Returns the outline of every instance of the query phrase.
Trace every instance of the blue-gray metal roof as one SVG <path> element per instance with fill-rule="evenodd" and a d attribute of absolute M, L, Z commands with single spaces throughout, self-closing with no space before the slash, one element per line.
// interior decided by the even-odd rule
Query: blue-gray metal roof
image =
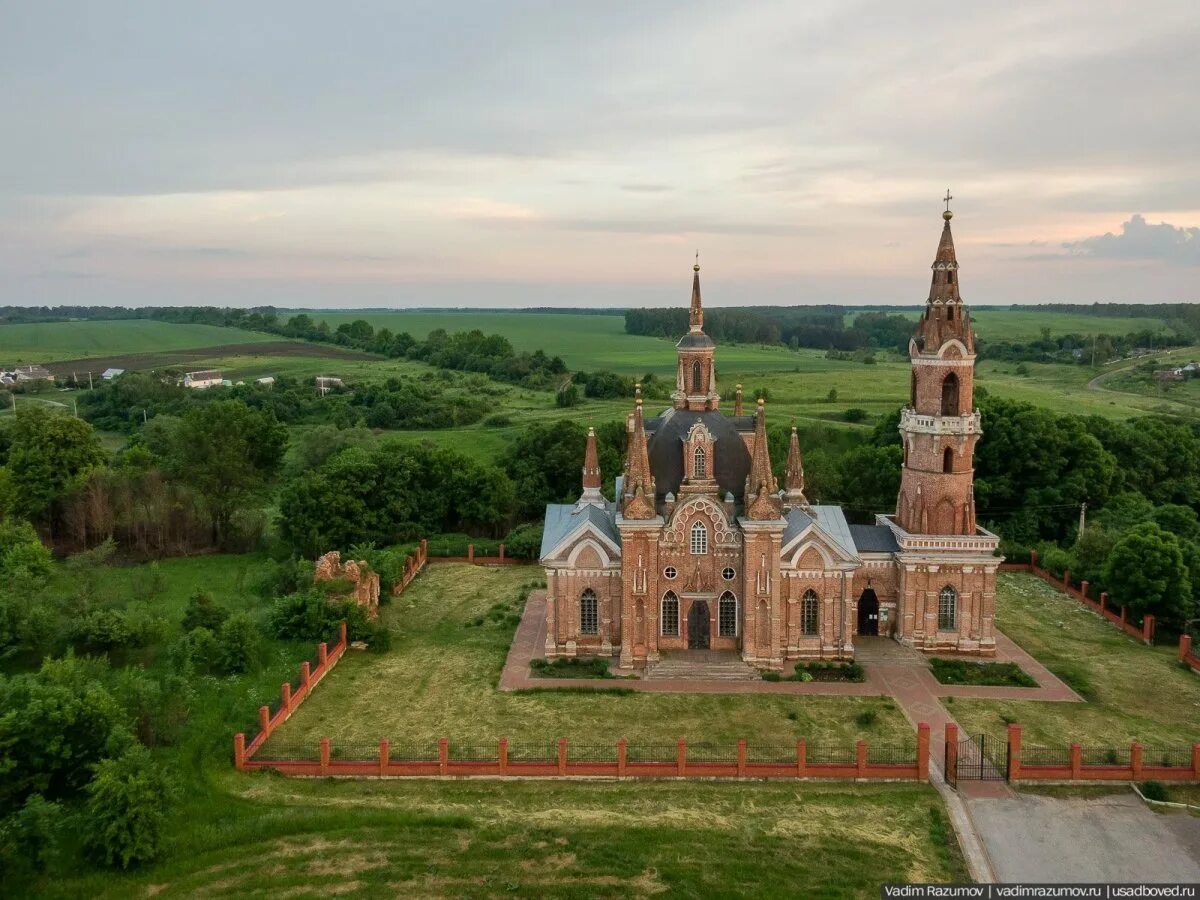
<path fill-rule="evenodd" d="M 592 504 L 547 504 L 543 536 L 539 558 L 543 558 L 553 553 L 561 544 L 568 537 L 585 522 L 589 523 L 619 547 L 620 543 L 620 536 L 615 524 L 615 506 L 606 503 L 603 507 Z"/>
<path fill-rule="evenodd" d="M 854 556 L 856 551 L 850 528 L 840 507 L 828 505 L 810 506 L 808 510 L 794 509 L 787 512 L 786 516 L 788 524 L 785 529 L 782 541 L 784 546 L 815 522 L 819 530 L 832 541 L 848 556 Z"/>
<path fill-rule="evenodd" d="M 889 553 L 899 551 L 899 546 L 890 527 L 879 525 L 866 525 L 850 524 L 849 530 L 857 551 L 861 553 Z"/>

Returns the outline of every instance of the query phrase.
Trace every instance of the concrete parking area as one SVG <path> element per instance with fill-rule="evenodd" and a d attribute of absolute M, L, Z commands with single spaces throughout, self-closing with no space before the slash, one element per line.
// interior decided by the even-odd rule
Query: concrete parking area
<path fill-rule="evenodd" d="M 988 854 L 997 882 L 1200 882 L 1200 819 L 1183 813 L 1161 814 L 1150 809 L 1131 792 L 1090 798 L 1060 798 L 1026 794 L 1004 799 L 966 799 L 970 816 Z"/>

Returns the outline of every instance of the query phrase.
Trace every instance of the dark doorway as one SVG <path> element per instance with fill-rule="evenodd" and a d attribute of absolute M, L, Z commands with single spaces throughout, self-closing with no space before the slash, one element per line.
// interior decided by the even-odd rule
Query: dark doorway
<path fill-rule="evenodd" d="M 688 649 L 710 649 L 710 613 L 708 603 L 703 600 L 697 600 L 691 605 L 688 615 Z"/>
<path fill-rule="evenodd" d="M 858 603 L 858 634 L 866 636 L 877 636 L 879 632 L 879 602 L 875 591 L 870 588 L 866 588 L 860 597 Z"/>

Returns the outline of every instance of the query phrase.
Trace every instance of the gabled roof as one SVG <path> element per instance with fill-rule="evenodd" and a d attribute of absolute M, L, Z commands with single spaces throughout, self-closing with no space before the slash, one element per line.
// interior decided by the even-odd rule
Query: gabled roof
<path fill-rule="evenodd" d="M 827 505 L 790 509 L 786 514 L 787 526 L 784 532 L 781 545 L 784 550 L 810 527 L 814 525 L 827 541 L 848 558 L 853 558 L 857 555 L 850 528 L 840 507 Z"/>
<path fill-rule="evenodd" d="M 555 554 L 568 539 L 582 530 L 593 529 L 618 549 L 621 545 L 620 536 L 615 524 L 615 508 L 606 503 L 603 507 L 593 504 L 547 504 L 543 536 L 539 558 L 546 558 Z"/>
<path fill-rule="evenodd" d="M 864 525 L 852 524 L 848 526 L 856 550 L 860 553 L 887 553 L 898 552 L 899 546 L 892 530 L 886 526 L 876 525 Z"/>

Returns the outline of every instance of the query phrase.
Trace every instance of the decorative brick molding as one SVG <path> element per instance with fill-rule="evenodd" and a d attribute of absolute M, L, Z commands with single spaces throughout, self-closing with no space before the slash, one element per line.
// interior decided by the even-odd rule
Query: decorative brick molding
<path fill-rule="evenodd" d="M 1113 612 L 1109 606 L 1109 598 L 1107 592 L 1102 592 L 1096 601 L 1088 596 L 1089 585 L 1088 581 L 1082 581 L 1078 589 L 1071 583 L 1070 570 L 1065 571 L 1061 579 L 1037 565 L 1037 551 L 1030 551 L 1031 563 L 1005 563 L 1000 565 L 999 571 L 1027 572 L 1033 574 L 1082 603 L 1093 611 L 1098 613 L 1115 626 L 1148 645 L 1153 645 L 1155 632 L 1155 617 L 1151 614 L 1145 615 L 1141 624 L 1137 625 L 1129 621 L 1126 606 L 1119 607 L 1119 614 Z"/>
<path fill-rule="evenodd" d="M 440 739 L 435 746 L 399 750 L 388 739 L 380 740 L 377 758 L 357 760 L 335 759 L 329 738 L 320 740 L 314 758 L 302 760 L 250 759 L 250 752 L 240 752 L 245 736 L 235 735 L 235 759 L 240 770 L 270 769 L 292 776 L 385 777 L 425 777 L 692 778 L 809 779 L 929 781 L 930 727 L 924 722 L 918 726 L 916 748 L 878 747 L 873 755 L 869 742 L 859 740 L 851 751 L 821 747 L 820 753 L 810 754 L 807 740 L 798 741 L 793 750 L 755 748 L 743 740 L 716 753 L 707 745 L 700 754 L 690 754 L 686 740 L 633 753 L 626 738 L 619 739 L 611 748 L 586 745 L 575 755 L 566 738 L 540 748 L 539 752 L 515 755 L 509 741 L 501 737 L 487 753 L 473 746 L 456 753 L 447 738 Z"/>

